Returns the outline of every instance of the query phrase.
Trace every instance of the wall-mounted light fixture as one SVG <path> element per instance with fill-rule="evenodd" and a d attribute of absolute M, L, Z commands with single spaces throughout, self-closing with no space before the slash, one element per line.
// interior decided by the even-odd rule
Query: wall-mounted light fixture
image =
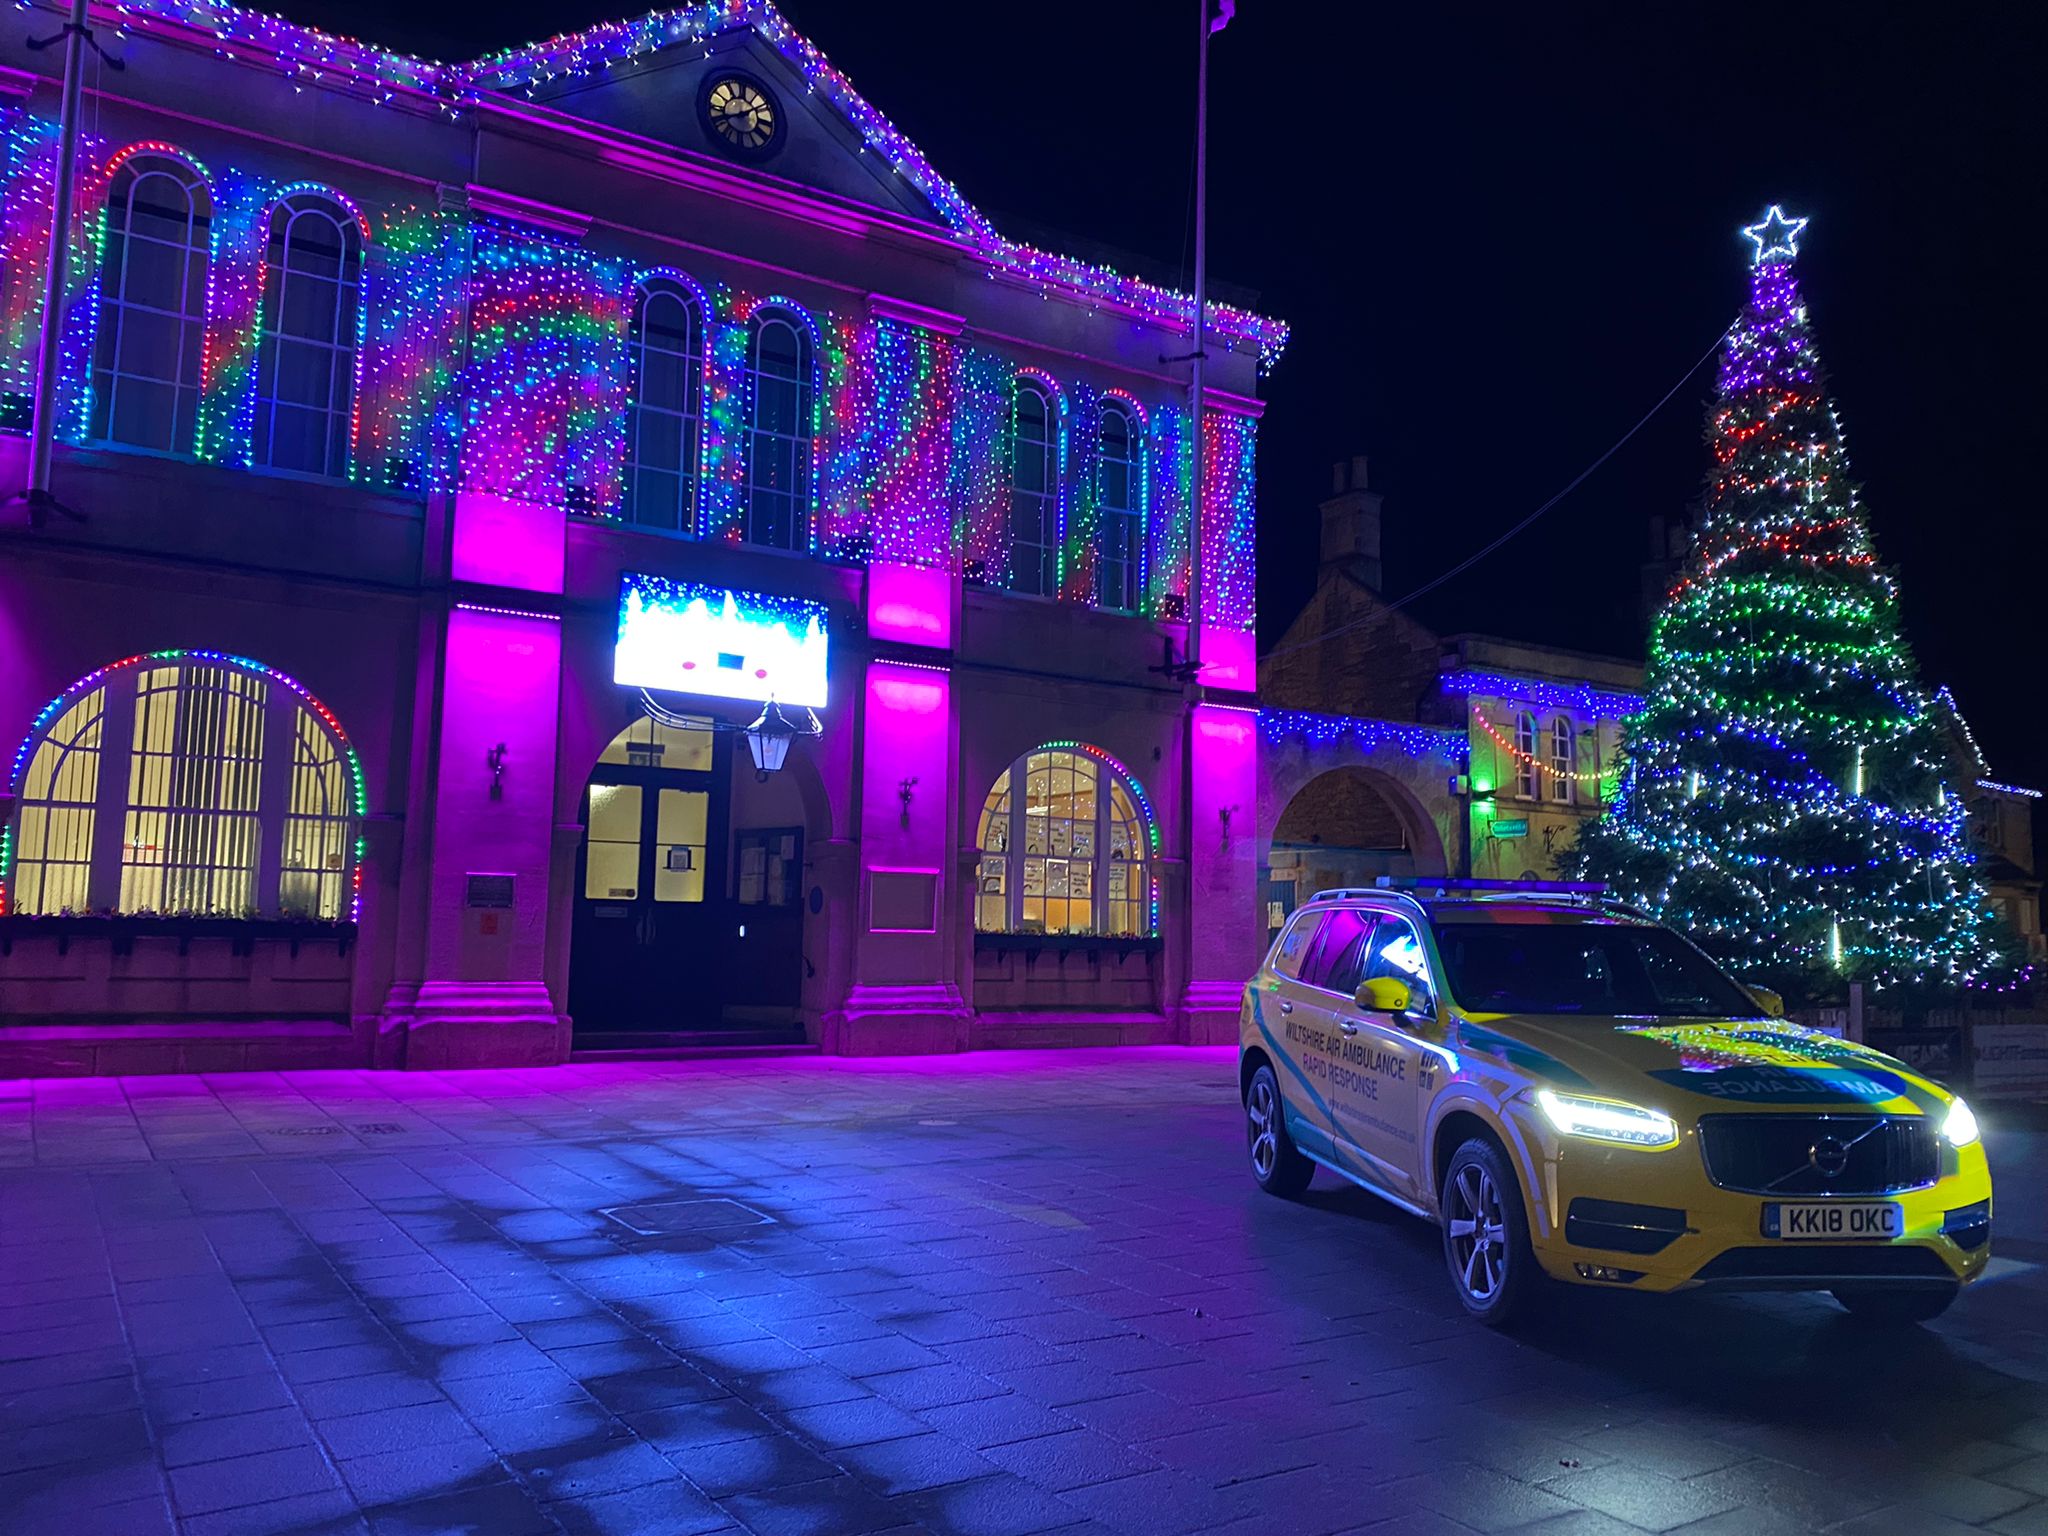
<path fill-rule="evenodd" d="M 763 781 L 783 767 L 791 740 L 798 736 L 814 737 L 822 734 L 822 728 L 814 715 L 807 714 L 807 724 L 800 727 L 785 714 L 772 697 L 764 706 L 761 714 L 745 728 L 749 750 L 755 765 L 758 779 Z"/>

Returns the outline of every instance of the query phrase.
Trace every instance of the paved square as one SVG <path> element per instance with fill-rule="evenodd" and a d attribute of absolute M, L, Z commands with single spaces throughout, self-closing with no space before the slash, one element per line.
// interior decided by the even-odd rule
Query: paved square
<path fill-rule="evenodd" d="M 1852 1325 L 1826 1298 L 1673 1299 L 1572 1294 L 1514 1338 L 1469 1325 L 1448 1293 L 1433 1230 L 1327 1178 L 1299 1205 L 1259 1196 L 1243 1169 L 1231 1052 L 1161 1050 L 994 1054 L 903 1062 L 814 1058 L 413 1075 L 350 1072 L 0 1083 L 0 1530 L 9 1533 L 753 1533 L 1324 1532 L 1781 1533 L 2048 1533 L 2048 1117 L 2024 1106 L 1986 1117 L 1999 1198 L 1996 1272 L 1933 1328 L 1879 1336 Z"/>

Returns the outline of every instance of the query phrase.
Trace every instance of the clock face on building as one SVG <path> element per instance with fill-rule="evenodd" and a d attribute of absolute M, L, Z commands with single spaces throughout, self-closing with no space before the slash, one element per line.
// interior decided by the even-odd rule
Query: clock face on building
<path fill-rule="evenodd" d="M 706 128 L 716 144 L 736 154 L 751 157 L 763 156 L 779 146 L 781 128 L 780 109 L 766 87 L 746 76 L 729 74 L 713 77 L 702 94 L 700 111 Z"/>

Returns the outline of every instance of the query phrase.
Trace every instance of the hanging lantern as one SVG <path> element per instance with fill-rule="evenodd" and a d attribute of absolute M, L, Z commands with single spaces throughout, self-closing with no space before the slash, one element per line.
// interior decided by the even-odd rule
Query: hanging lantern
<path fill-rule="evenodd" d="M 772 697 L 764 707 L 761 714 L 744 731 L 758 775 L 763 779 L 782 768 L 786 759 L 791 740 L 798 734 L 816 734 L 812 731 L 801 730 L 787 717 Z"/>

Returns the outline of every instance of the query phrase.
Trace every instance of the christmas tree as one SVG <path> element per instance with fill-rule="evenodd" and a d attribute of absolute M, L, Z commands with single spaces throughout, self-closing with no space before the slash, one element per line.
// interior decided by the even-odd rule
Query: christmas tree
<path fill-rule="evenodd" d="M 1803 219 L 1789 220 L 1777 206 L 1745 233 L 1755 245 L 1749 303 L 1727 335 L 1707 433 L 1715 456 L 1695 544 L 1651 629 L 1643 711 L 1629 723 L 1624 774 L 1610 814 L 1586 830 L 1576 851 L 1577 870 L 1676 925 L 1742 973 L 1803 998 L 1828 994 L 1846 980 L 1947 989 L 1976 979 L 1998 961 L 1989 912 L 1965 845 L 1963 800 L 1950 783 L 1939 718 L 1899 630 L 1897 587 L 1875 557 L 1793 271 Z"/>

